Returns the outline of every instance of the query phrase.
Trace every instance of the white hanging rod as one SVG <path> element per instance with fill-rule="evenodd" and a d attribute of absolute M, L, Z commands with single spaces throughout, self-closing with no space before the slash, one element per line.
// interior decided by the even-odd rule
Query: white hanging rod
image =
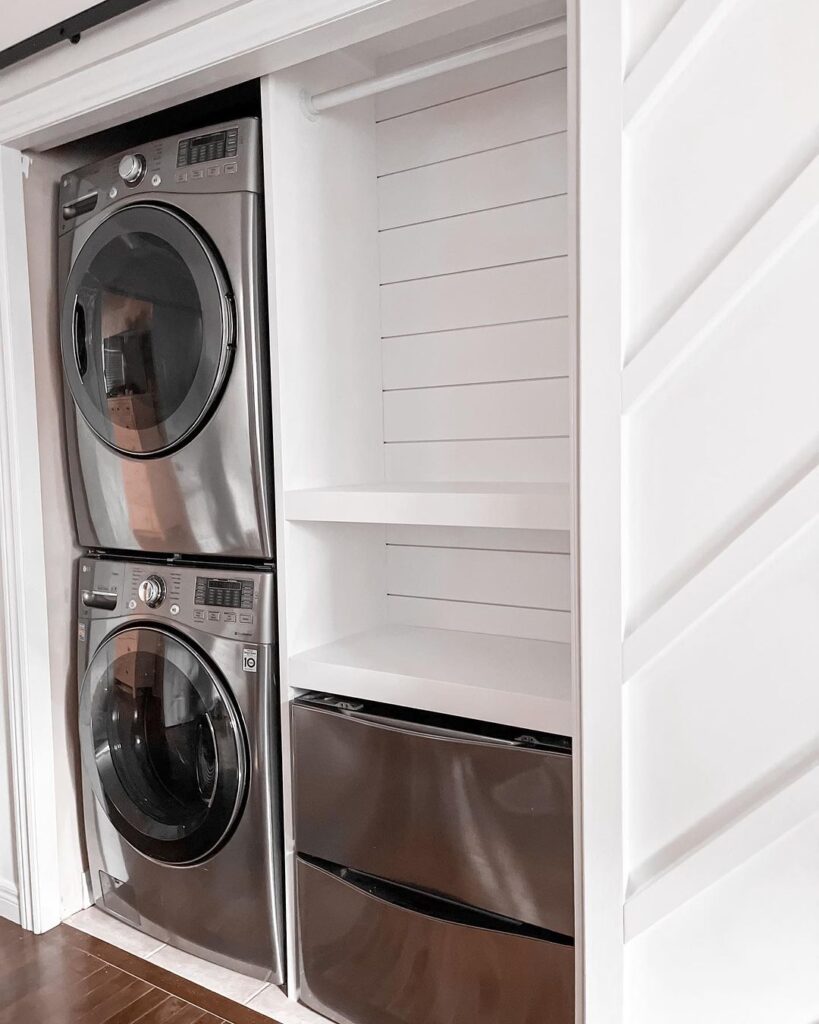
<path fill-rule="evenodd" d="M 441 57 L 409 66 L 405 68 L 310 96 L 304 94 L 304 105 L 307 113 L 313 117 L 320 112 L 337 106 L 471 64 L 566 35 L 568 19 L 561 17 L 535 26 L 515 31 Z"/>

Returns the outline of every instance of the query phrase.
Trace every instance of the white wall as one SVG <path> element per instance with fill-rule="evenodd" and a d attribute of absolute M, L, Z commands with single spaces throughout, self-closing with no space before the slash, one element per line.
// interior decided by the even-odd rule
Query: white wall
<path fill-rule="evenodd" d="M 711 0 L 626 0 L 627 50 L 624 223 L 625 425 L 624 531 L 626 851 L 626 1019 L 629 1023 L 810 1024 L 819 1018 L 819 586 L 819 288 L 819 168 L 810 163 L 819 153 L 819 7 L 814 0 Z"/>
<path fill-rule="evenodd" d="M 3 626 L 3 617 L 0 613 L 0 917 L 18 920 L 17 890 L 16 881 L 16 860 L 11 779 L 11 754 L 9 740 L 8 700 L 5 676 L 5 660 Z"/>
<path fill-rule="evenodd" d="M 0 48 L 8 47 L 83 11 L 94 5 L 90 0 L 38 0 L 37 4 L 10 4 L 4 6 L 2 30 L 0 32 Z"/>

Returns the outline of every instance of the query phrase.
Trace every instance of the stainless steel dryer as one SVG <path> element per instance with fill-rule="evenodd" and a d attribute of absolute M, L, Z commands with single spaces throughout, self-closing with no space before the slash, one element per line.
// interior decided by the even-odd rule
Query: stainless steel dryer
<path fill-rule="evenodd" d="M 273 555 L 268 355 L 262 295 L 259 123 L 250 117 L 199 133 L 164 139 L 77 170 L 62 178 L 58 211 L 62 360 L 67 391 L 65 404 L 70 475 L 79 544 L 86 547 L 123 551 L 265 559 Z"/>
<path fill-rule="evenodd" d="M 272 570 L 126 562 L 86 556 L 80 560 L 78 650 L 84 818 L 93 898 L 98 907 L 155 937 L 222 965 L 265 980 L 283 982 L 282 848 L 277 732 L 278 700 L 274 622 L 275 587 Z"/>

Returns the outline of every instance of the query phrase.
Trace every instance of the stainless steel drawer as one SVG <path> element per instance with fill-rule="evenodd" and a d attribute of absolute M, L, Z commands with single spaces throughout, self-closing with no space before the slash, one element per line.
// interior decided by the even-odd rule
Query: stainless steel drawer
<path fill-rule="evenodd" d="M 294 782 L 297 851 L 311 856 L 426 890 L 565 935 L 574 935 L 572 826 L 572 766 L 570 753 L 518 744 L 477 729 L 471 733 L 456 727 L 460 721 L 429 716 L 423 721 L 372 713 L 367 705 L 346 714 L 308 698 L 293 704 Z"/>
<path fill-rule="evenodd" d="M 524 926 L 512 932 L 479 925 L 481 914 L 470 914 L 446 900 L 421 900 L 422 911 L 412 905 L 412 893 L 396 894 L 394 888 L 340 869 L 330 869 L 298 858 L 297 868 L 301 1001 L 341 1024 L 569 1024 L 574 1020 L 574 947 L 530 936 Z"/>

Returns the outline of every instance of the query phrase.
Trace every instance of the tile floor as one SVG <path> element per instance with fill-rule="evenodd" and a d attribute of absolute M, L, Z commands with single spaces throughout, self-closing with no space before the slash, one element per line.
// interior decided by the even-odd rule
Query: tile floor
<path fill-rule="evenodd" d="M 169 971 L 245 1005 L 284 1024 L 329 1024 L 325 1018 L 289 1000 L 277 986 L 259 981 L 193 956 L 150 937 L 92 907 L 82 911 L 63 922 L 137 956 L 144 958 Z"/>

